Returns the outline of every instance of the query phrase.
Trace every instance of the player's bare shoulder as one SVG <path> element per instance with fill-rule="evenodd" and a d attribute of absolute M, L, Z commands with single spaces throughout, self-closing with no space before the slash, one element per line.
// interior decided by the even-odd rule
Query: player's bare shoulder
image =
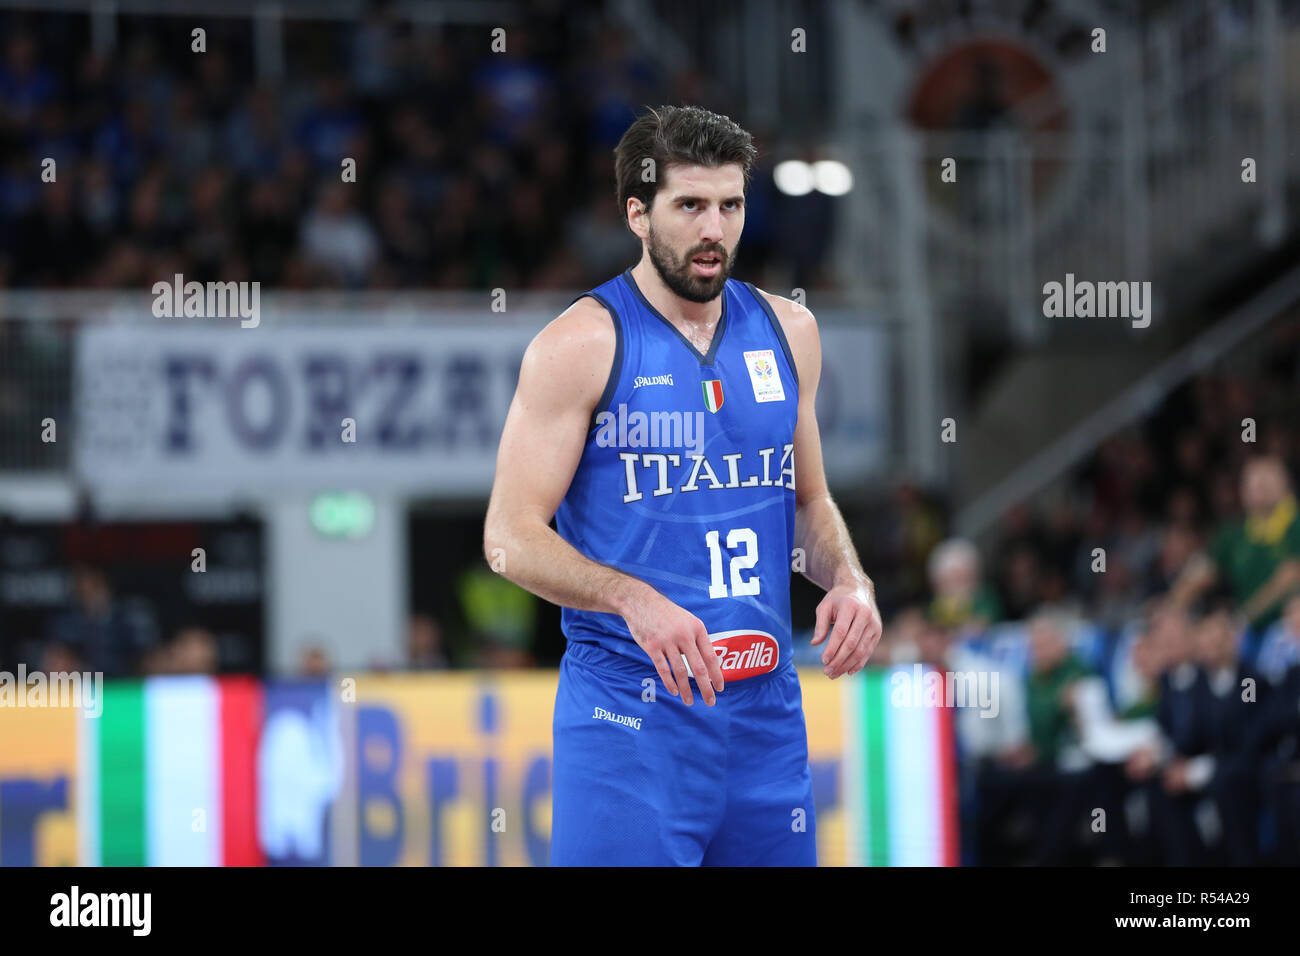
<path fill-rule="evenodd" d="M 568 402 L 579 402 L 593 409 L 605 388 L 616 352 L 617 338 L 612 317 L 602 304 L 590 296 L 584 296 L 576 301 L 535 336 L 525 353 L 519 387 L 547 393 Z"/>
<path fill-rule="evenodd" d="M 778 320 L 797 364 L 801 386 L 811 382 L 815 384 L 819 378 L 821 365 L 821 351 L 818 327 L 813 313 L 805 306 L 785 297 L 757 289 L 769 304 Z"/>

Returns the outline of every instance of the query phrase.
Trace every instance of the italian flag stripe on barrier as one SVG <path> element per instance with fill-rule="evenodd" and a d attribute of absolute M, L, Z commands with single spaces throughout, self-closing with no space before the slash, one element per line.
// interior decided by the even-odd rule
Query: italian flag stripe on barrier
<path fill-rule="evenodd" d="M 84 710 L 79 722 L 78 822 L 81 866 L 188 866 L 257 865 L 263 862 L 256 831 L 256 749 L 261 717 L 261 689 L 253 678 L 175 677 L 105 683 L 102 715 L 93 718 Z"/>
<path fill-rule="evenodd" d="M 844 691 L 846 735 L 845 739 L 844 786 L 850 864 L 874 866 L 956 866 L 959 862 L 956 778 L 952 709 L 934 706 L 896 706 L 892 697 L 896 673 L 911 681 L 911 666 L 887 669 L 868 669 L 849 679 Z"/>

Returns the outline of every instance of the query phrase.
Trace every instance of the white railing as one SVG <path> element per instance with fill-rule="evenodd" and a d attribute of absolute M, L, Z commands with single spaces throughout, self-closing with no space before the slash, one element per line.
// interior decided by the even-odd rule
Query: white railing
<path fill-rule="evenodd" d="M 1038 452 L 993 487 L 962 507 L 954 522 L 959 533 L 974 538 L 987 530 L 1011 507 L 1039 491 L 1081 461 L 1111 435 L 1149 415 L 1179 385 L 1208 368 L 1271 323 L 1300 305 L 1300 267 L 1265 289 L 1147 373 L 1142 378 Z"/>
<path fill-rule="evenodd" d="M 898 302 L 907 295 L 897 257 L 903 236 L 922 243 L 924 268 L 914 279 L 926 283 L 928 297 L 941 317 L 959 321 L 973 300 L 1003 314 L 1025 344 L 1040 339 L 1054 330 L 1041 311 L 1041 284 L 1070 272 L 1081 278 L 1151 281 L 1171 294 L 1186 291 L 1188 264 L 1242 258 L 1281 239 L 1288 229 L 1286 184 L 1300 182 L 1300 150 L 1287 148 L 1287 129 L 1300 129 L 1300 66 L 1285 51 L 1300 44 L 1300 24 L 1282 20 L 1276 0 L 1255 0 L 1247 20 L 1224 19 L 1220 4 L 1193 2 L 1177 5 L 1171 18 L 1147 24 L 1140 35 L 1111 34 L 1111 50 L 1072 75 L 1070 95 L 1036 118 L 1042 124 L 1056 108 L 1070 111 L 1058 133 L 1033 133 L 1013 128 L 980 133 L 915 130 L 888 118 L 871 128 L 855 120 L 851 103 L 842 112 L 841 138 L 866 194 L 842 224 L 840 274 L 863 294 Z M 941 182 L 940 165 L 946 157 L 957 160 L 958 184 Z M 1242 163 L 1248 158 L 1255 162 L 1257 182 L 1242 182 Z M 904 207 L 922 215 L 920 224 L 900 222 Z M 1237 236 L 1239 245 L 1223 247 L 1228 236 Z"/>

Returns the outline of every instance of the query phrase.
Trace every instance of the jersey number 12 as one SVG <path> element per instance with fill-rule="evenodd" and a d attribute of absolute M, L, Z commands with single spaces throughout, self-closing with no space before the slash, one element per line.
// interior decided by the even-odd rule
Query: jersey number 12
<path fill-rule="evenodd" d="M 745 554 L 731 556 L 730 563 L 731 596 L 755 595 L 760 593 L 760 582 L 757 574 L 742 579 L 740 571 L 755 567 L 758 558 L 756 533 L 750 527 L 728 530 L 726 541 L 727 550 L 737 549 L 742 542 L 745 547 Z M 722 551 L 719 544 L 720 534 L 717 530 L 706 533 L 706 541 L 710 556 L 711 580 L 709 591 L 710 598 L 724 598 L 728 596 L 728 590 L 723 575 Z"/>

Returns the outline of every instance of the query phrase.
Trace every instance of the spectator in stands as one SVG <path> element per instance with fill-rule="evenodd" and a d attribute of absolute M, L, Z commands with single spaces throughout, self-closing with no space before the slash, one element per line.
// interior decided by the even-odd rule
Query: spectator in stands
<path fill-rule="evenodd" d="M 981 568 L 978 550 L 969 540 L 954 538 L 943 542 L 932 551 L 928 560 L 928 573 L 933 596 L 929 611 L 930 619 L 940 626 L 953 629 L 959 634 L 969 630 L 982 630 L 1001 618 L 1001 608 L 996 596 L 981 580 Z"/>
<path fill-rule="evenodd" d="M 942 516 L 937 506 L 918 485 L 905 479 L 895 489 L 890 501 L 874 515 L 870 526 L 855 536 L 870 543 L 871 563 L 881 569 L 878 585 L 882 593 L 890 596 L 894 606 L 922 601 L 928 589 L 925 562 L 932 550 L 943 538 Z"/>
<path fill-rule="evenodd" d="M 1142 596 L 1149 599 L 1165 595 L 1176 583 L 1185 566 L 1196 554 L 1199 548 L 1199 539 L 1191 524 L 1176 522 L 1166 527 L 1161 534 L 1158 552 L 1145 570 L 1142 592 Z"/>
<path fill-rule="evenodd" d="M 478 667 L 491 670 L 531 668 L 537 665 L 535 657 L 526 649 L 504 641 L 489 634 L 481 640 L 478 661 Z"/>
<path fill-rule="evenodd" d="M 373 11 L 361 22 L 296 24 L 285 73 L 274 86 L 257 86 L 234 50 L 218 44 L 196 60 L 156 22 L 134 20 L 125 45 L 91 49 L 84 30 L 54 28 L 49 45 L 25 28 L 9 30 L 0 62 L 0 115 L 15 148 L 0 174 L 0 281 L 11 286 L 138 286 L 178 272 L 204 279 L 238 280 L 240 262 L 255 279 L 294 288 L 398 286 L 580 288 L 601 280 L 630 236 L 605 214 L 615 205 L 607 192 L 587 192 L 580 184 L 612 177 L 611 145 L 642 104 L 692 98 L 688 77 L 663 71 L 616 26 L 586 33 L 561 30 L 545 15 L 511 29 L 506 49 L 493 52 L 466 41 L 478 25 L 450 23 L 429 35 L 409 32 L 406 17 Z M 784 229 L 786 267 L 796 259 L 809 276 L 825 258 L 825 229 Z M 343 157 L 356 159 L 359 175 L 340 219 L 337 191 L 324 191 L 314 210 L 301 197 L 322 174 L 337 182 Z M 751 189 L 755 255 L 762 245 L 763 181 Z M 46 156 L 57 159 L 59 192 L 32 174 Z M 312 50 L 336 48 L 340 61 L 323 72 L 309 62 Z M 35 252 L 58 235 L 69 237 L 54 261 Z M 600 257 L 576 255 L 563 241 L 569 234 Z M 199 173 L 223 185 L 190 190 Z M 238 203 L 212 201 L 214 197 L 251 197 Z M 294 243 L 285 247 L 286 220 Z"/>
<path fill-rule="evenodd" d="M 329 676 L 330 670 L 330 664 L 328 654 L 315 637 L 300 650 L 297 668 L 297 676 L 308 679 L 321 679 Z"/>
<path fill-rule="evenodd" d="M 1105 827 L 1093 832 L 1092 844 L 1099 858 L 1110 862 L 1153 863 L 1158 859 L 1150 828 L 1150 812 L 1133 805 L 1133 798 L 1142 796 L 1134 776 L 1126 772 L 1128 765 L 1140 751 L 1159 748 L 1160 731 L 1154 715 L 1155 656 L 1149 639 L 1143 637 L 1135 643 L 1136 669 L 1136 698 L 1118 713 L 1112 708 L 1104 678 L 1095 675 L 1082 677 L 1075 681 L 1069 697 L 1073 720 L 1079 734 L 1079 748 L 1091 764 L 1085 771 L 1087 796 L 1093 807 L 1103 809 L 1107 814 Z M 1150 774 L 1149 768 L 1139 779 L 1145 779 Z"/>
<path fill-rule="evenodd" d="M 1124 769 L 1132 797 L 1126 797 L 1126 810 L 1130 800 L 1135 800 L 1136 820 L 1129 822 L 1129 841 L 1125 849 L 1126 862 L 1139 865 L 1158 865 L 1162 860 L 1161 839 L 1152 813 L 1160 806 L 1155 790 L 1160 786 L 1158 771 L 1165 757 L 1167 744 L 1157 721 L 1157 735 L 1136 748 L 1125 758 Z M 1165 608 L 1158 604 L 1148 615 L 1143 632 L 1133 644 L 1130 678 L 1117 687 L 1118 717 L 1123 721 L 1156 719 L 1158 712 L 1162 676 L 1166 670 L 1165 643 L 1158 634 Z"/>
<path fill-rule="evenodd" d="M 85 669 L 75 652 L 65 644 L 55 641 L 43 642 L 40 655 L 39 669 L 46 674 L 79 672 Z"/>
<path fill-rule="evenodd" d="M 897 663 L 910 663 L 918 659 L 917 640 L 918 633 L 926 624 L 926 616 L 924 610 L 917 606 L 909 606 L 900 610 L 891 618 L 871 659 L 872 665 L 881 666 Z"/>
<path fill-rule="evenodd" d="M 479 108 L 484 112 L 487 120 L 486 132 L 489 140 L 500 145 L 513 147 L 535 141 L 556 118 L 557 92 L 552 69 L 532 56 L 529 47 L 532 38 L 527 30 L 511 31 L 509 42 L 497 55 L 485 58 L 473 77 L 480 96 Z"/>
<path fill-rule="evenodd" d="M 1262 764 L 1261 775 L 1262 796 L 1273 823 L 1274 836 L 1270 862 L 1286 866 L 1300 866 L 1300 663 L 1292 663 L 1275 683 L 1261 690 L 1260 705 L 1263 709 L 1259 722 L 1257 742 Z M 1287 630 L 1287 637 L 1297 645 L 1296 650 L 1300 653 L 1300 630 Z"/>
<path fill-rule="evenodd" d="M 73 606 L 52 620 L 47 637 L 72 650 L 81 660 L 86 669 L 102 673 L 106 679 L 134 675 L 139 665 L 141 657 L 156 641 L 151 622 L 136 615 L 131 615 L 115 597 L 103 570 L 87 565 L 79 565 L 70 572 Z"/>
<path fill-rule="evenodd" d="M 458 593 L 464 618 L 471 632 L 480 666 L 502 668 L 530 666 L 536 662 L 531 651 L 534 643 L 537 613 L 537 598 L 479 562 L 468 568 L 458 579 Z"/>
<path fill-rule="evenodd" d="M 350 155 L 357 159 L 350 151 L 357 137 L 364 129 L 361 116 L 351 101 L 350 92 L 344 74 L 330 71 L 318 79 L 315 102 L 300 116 L 294 135 L 294 144 L 304 150 L 319 170 L 328 171 L 337 178 L 341 158 Z"/>
<path fill-rule="evenodd" d="M 1216 525 L 1226 525 L 1238 518 L 1239 512 L 1237 489 L 1238 484 L 1231 472 L 1226 469 L 1218 469 L 1211 480 L 1210 496 L 1213 519 Z"/>
<path fill-rule="evenodd" d="M 1067 636 L 1068 623 L 1058 611 L 1042 608 L 1029 622 L 1030 671 L 1025 683 L 1025 703 L 1030 744 L 1039 773 L 1037 791 L 1039 825 L 1031 861 L 1040 865 L 1063 862 L 1071 850 L 1074 837 L 1085 823 L 1086 764 L 1077 761 L 1078 731 L 1073 717 L 1072 696 L 1077 681 L 1089 674 L 1088 669 L 1071 652 Z"/>
<path fill-rule="evenodd" d="M 1029 656 L 1030 668 L 1025 691 L 1030 741 L 1036 760 L 1048 766 L 1056 765 L 1066 747 L 1073 742 L 1075 736 L 1071 723 L 1068 696 L 1073 682 L 1088 673 L 1087 669 L 1071 652 L 1066 633 L 1067 623 L 1062 616 L 1052 610 L 1040 610 L 1029 622 Z"/>
<path fill-rule="evenodd" d="M 1210 546 L 1209 553 L 1189 562 L 1170 593 L 1178 605 L 1186 607 L 1216 584 L 1226 585 L 1237 603 L 1239 613 L 1254 628 L 1261 631 L 1278 618 L 1282 602 L 1300 587 L 1300 516 L 1285 467 L 1277 457 L 1267 456 L 1248 460 L 1241 473 L 1241 498 L 1246 517 L 1221 529 Z"/>
<path fill-rule="evenodd" d="M 374 231 L 368 221 L 354 209 L 351 186 L 336 179 L 324 179 L 321 184 L 317 203 L 303 222 L 301 238 L 303 258 L 306 262 L 323 270 L 337 283 L 347 286 L 360 286 L 378 257 L 379 247 Z"/>
<path fill-rule="evenodd" d="M 1005 740 L 1003 749 L 994 762 L 984 761 L 980 796 L 981 862 L 993 864 L 1006 862 L 1008 836 L 1004 828 L 1015 819 L 1028 820 L 1026 835 L 1020 842 L 1029 862 L 1038 865 L 1065 863 L 1075 848 L 1076 837 L 1086 824 L 1087 763 L 1072 762 L 1071 755 L 1077 748 L 1077 735 L 1071 711 L 1071 695 L 1075 682 L 1089 673 L 1082 663 L 1071 654 L 1066 635 L 1066 620 L 1057 612 L 1046 608 L 1036 613 L 1029 624 L 1030 671 L 1022 683 L 1023 707 L 1027 739 L 1023 744 Z"/>
<path fill-rule="evenodd" d="M 442 630 L 437 620 L 429 614 L 416 614 L 411 617 L 408 628 L 408 654 L 407 667 L 412 670 L 439 670 L 449 668 L 449 663 L 442 646 Z"/>
<path fill-rule="evenodd" d="M 1117 717 L 1122 720 L 1154 718 L 1159 700 L 1159 678 L 1165 666 L 1156 642 L 1148 633 L 1142 633 L 1134 643 L 1132 649 L 1132 680 L 1116 688 Z"/>
<path fill-rule="evenodd" d="M 1206 730 L 1203 715 L 1209 696 L 1208 679 L 1198 665 L 1192 623 L 1185 612 L 1174 603 L 1160 608 L 1153 617 L 1152 634 L 1165 665 L 1160 681 L 1156 716 L 1163 738 L 1160 751 L 1150 750 L 1133 763 L 1134 770 L 1146 770 L 1147 785 L 1145 791 L 1162 862 L 1166 865 L 1194 865 L 1204 863 L 1207 857 L 1205 842 L 1196 820 L 1197 795 L 1186 787 L 1186 760 L 1207 751 Z"/>
<path fill-rule="evenodd" d="M 186 626 L 177 633 L 170 645 L 170 672 L 176 674 L 217 674 L 219 667 L 219 655 L 217 642 L 212 632 L 202 626 Z"/>
<path fill-rule="evenodd" d="M 171 644 L 164 642 L 160 642 L 147 650 L 141 657 L 139 669 L 142 676 L 147 676 L 163 675 L 172 673 L 171 656 Z"/>
<path fill-rule="evenodd" d="M 1104 571 L 1094 572 L 1099 584 L 1092 602 L 1092 618 L 1103 627 L 1117 629 L 1136 615 L 1140 604 L 1140 569 L 1133 564 L 1135 557 L 1121 548 L 1106 553 Z"/>
<path fill-rule="evenodd" d="M 1037 551 L 1027 543 L 1021 543 L 1010 551 L 1002 568 L 1002 577 L 1000 582 L 1001 594 L 1000 600 L 1009 620 L 1022 620 L 1043 602 L 1043 576 L 1041 562 Z"/>
<path fill-rule="evenodd" d="M 996 713 L 970 707 L 960 708 L 955 713 L 964 863 L 984 865 L 1007 864 L 1022 855 L 1032 822 L 1020 782 L 1031 772 L 1035 754 L 1029 744 L 1021 675 L 989 655 L 977 642 L 956 640 L 948 644 L 944 669 L 963 674 L 986 675 L 996 694 Z M 920 619 L 920 627 L 933 626 Z M 1026 825 L 1016 831 L 1022 820 Z"/>
<path fill-rule="evenodd" d="M 1247 689 L 1247 678 L 1252 678 L 1240 664 L 1238 649 L 1240 633 L 1226 605 L 1205 616 L 1197 625 L 1194 636 L 1197 661 L 1206 677 L 1200 715 L 1204 727 L 1203 752 L 1189 759 L 1173 762 L 1165 771 L 1165 787 L 1176 791 L 1180 786 L 1191 792 L 1205 792 L 1217 811 L 1220 836 L 1212 859 L 1215 864 L 1252 865 L 1258 856 L 1258 798 L 1256 789 L 1260 769 L 1257 750 L 1259 708 L 1256 688 Z"/>
<path fill-rule="evenodd" d="M 32 123 L 38 118 L 43 108 L 51 102 L 58 93 L 60 86 L 55 75 L 39 62 L 37 42 L 30 32 L 16 31 L 7 41 L 4 64 L 0 68 L 0 104 L 9 120 L 17 124 Z"/>
<path fill-rule="evenodd" d="M 74 281 L 83 266 L 98 250 L 98 243 L 76 205 L 73 188 L 68 179 L 59 179 L 42 188 L 39 203 L 18 221 L 16 228 L 24 237 L 20 246 L 13 251 L 16 270 L 33 284 L 61 285 Z"/>
<path fill-rule="evenodd" d="M 1288 669 L 1295 664 L 1300 663 L 1300 594 L 1287 600 L 1281 619 L 1267 631 L 1254 656 L 1253 663 L 1260 676 L 1272 684 L 1279 684 L 1284 678 Z"/>

